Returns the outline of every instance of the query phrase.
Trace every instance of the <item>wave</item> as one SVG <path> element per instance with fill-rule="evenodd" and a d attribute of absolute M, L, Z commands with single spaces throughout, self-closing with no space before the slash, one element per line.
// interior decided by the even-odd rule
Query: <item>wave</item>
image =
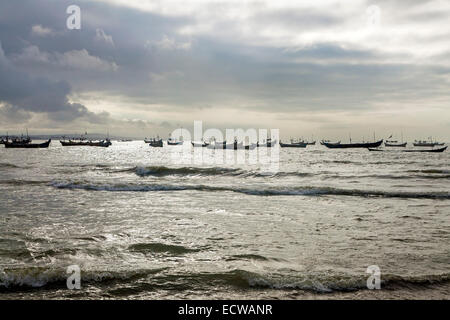
<path fill-rule="evenodd" d="M 341 274 L 309 273 L 292 275 L 280 274 L 264 274 L 238 269 L 227 272 L 217 273 L 172 274 L 164 274 L 155 279 L 159 284 L 162 289 L 172 289 L 181 283 L 184 286 L 211 286 L 216 287 L 225 286 L 229 286 L 242 289 L 255 289 L 294 290 L 312 291 L 318 293 L 345 292 L 363 290 L 367 290 L 367 276 L 355 276 L 348 274 Z M 428 286 L 450 283 L 450 273 L 427 275 L 422 275 L 411 277 L 404 277 L 396 275 L 382 275 L 381 280 L 381 287 L 384 289 L 396 289 L 400 288 L 417 289 L 422 289 Z"/>
<path fill-rule="evenodd" d="M 255 170 L 245 170 L 240 168 L 222 167 L 177 167 L 155 166 L 137 166 L 121 168 L 113 165 L 96 164 L 98 165 L 83 165 L 72 167 L 68 167 L 61 165 L 65 169 L 58 171 L 64 173 L 74 173 L 82 171 L 104 171 L 110 173 L 131 173 L 141 177 L 154 176 L 154 177 L 175 176 L 231 176 L 254 177 L 271 177 L 294 176 L 304 177 L 305 176 L 313 176 L 315 173 L 307 172 L 282 172 L 274 173 Z"/>
<path fill-rule="evenodd" d="M 255 170 L 247 170 L 239 168 L 221 167 L 178 167 L 156 166 L 138 166 L 121 168 L 114 165 L 97 164 L 95 165 L 84 165 L 66 168 L 60 172 L 67 173 L 77 173 L 81 170 L 96 171 L 104 171 L 110 173 L 131 173 L 141 177 L 190 176 L 237 176 L 245 178 L 250 177 L 276 178 L 279 177 L 309 177 L 326 175 L 328 178 L 343 179 L 356 179 L 360 178 L 401 180 L 402 179 L 450 179 L 450 171 L 437 169 L 421 170 L 411 170 L 399 172 L 401 174 L 380 174 L 342 175 L 338 173 L 329 171 L 313 172 L 289 171 L 278 172 L 274 173 Z M 347 160 L 337 161 L 330 161 L 325 160 L 324 163 L 338 163 L 340 164 L 355 163 Z"/>
<path fill-rule="evenodd" d="M 205 191 L 214 192 L 225 191 L 257 196 L 325 196 L 329 195 L 334 196 L 382 197 L 385 198 L 405 198 L 428 199 L 450 199 L 450 192 L 406 192 L 384 191 L 370 190 L 344 189 L 328 187 L 312 187 L 308 186 L 296 187 L 273 187 L 251 188 L 233 187 L 202 185 L 181 185 L 159 184 L 92 184 L 73 182 L 53 182 L 49 184 L 55 188 L 64 189 L 80 189 L 90 191 L 130 192 L 145 192 L 168 191 Z"/>
<path fill-rule="evenodd" d="M 213 167 L 207 168 L 193 167 L 189 167 L 171 168 L 163 166 L 159 166 L 139 167 L 140 166 L 129 169 L 121 170 L 124 171 L 129 171 L 133 172 L 139 176 L 143 177 L 148 176 L 155 176 L 178 175 L 239 175 L 245 173 L 243 170 L 235 168 L 229 168 Z"/>
<path fill-rule="evenodd" d="M 17 186 L 30 185 L 45 185 L 51 182 L 51 181 L 28 180 L 16 179 L 11 179 L 9 180 L 0 180 L 0 184 L 7 185 Z"/>
<path fill-rule="evenodd" d="M 292 176 L 312 176 L 314 173 L 300 172 L 289 172 L 267 173 L 255 171 L 250 171 L 237 168 L 211 167 L 206 168 L 194 167 L 187 167 L 173 168 L 162 166 L 138 167 L 121 170 L 119 172 L 133 172 L 137 175 L 143 177 L 150 176 L 187 175 L 212 176 L 220 175 L 225 176 L 261 177 L 269 177 Z"/>
<path fill-rule="evenodd" d="M 123 271 L 83 270 L 81 274 L 81 286 L 90 285 L 105 287 L 112 293 L 118 290 L 111 285 L 117 283 L 121 289 L 131 287 L 133 291 L 127 294 L 137 293 L 141 290 L 146 292 L 149 288 L 163 290 L 204 290 L 210 288 L 219 288 L 228 287 L 240 289 L 287 290 L 296 290 L 311 291 L 317 293 L 346 292 L 362 290 L 367 290 L 367 277 L 362 275 L 319 273 L 282 274 L 272 273 L 266 274 L 237 269 L 226 272 L 169 272 L 176 269 L 164 268 L 157 269 L 143 269 Z M 39 267 L 7 269 L 0 273 L 0 292 L 29 290 L 42 288 L 53 289 L 66 287 L 67 276 L 65 268 L 54 269 Z M 381 276 L 381 288 L 391 290 L 406 288 L 410 290 L 422 290 L 428 287 L 450 283 L 450 273 L 442 274 L 436 274 L 412 276 L 403 276 L 388 274 Z M 119 290 L 116 294 L 123 295 L 125 291 Z"/>
<path fill-rule="evenodd" d="M 245 260 L 252 260 L 265 261 L 269 261 L 270 259 L 261 255 L 253 254 L 237 254 L 239 255 L 234 255 L 230 256 L 225 259 L 226 261 Z"/>
<path fill-rule="evenodd" d="M 25 267 L 21 268 L 7 268 L 0 270 L 0 292 L 5 291 L 12 291 L 23 290 L 46 287 L 57 288 L 66 287 L 66 283 L 68 275 L 65 268 L 30 267 Z M 81 275 L 81 282 L 90 284 L 97 283 L 108 283 L 116 281 L 128 282 L 141 279 L 165 270 L 167 268 L 160 268 L 158 269 L 142 269 L 126 271 L 122 271 L 90 270 L 91 271 L 82 270 Z"/>
<path fill-rule="evenodd" d="M 429 175 L 431 174 L 414 174 L 404 175 L 384 174 L 380 174 L 358 175 L 345 175 L 335 174 L 331 174 L 327 176 L 326 174 L 327 178 L 340 179 L 367 179 L 365 178 L 374 179 L 400 180 L 423 179 L 450 179 L 450 174 L 436 175 L 438 174 Z"/>
<path fill-rule="evenodd" d="M 128 249 L 131 251 L 143 253 L 164 253 L 168 254 L 179 255 L 196 252 L 200 251 L 199 249 L 195 249 L 189 248 L 179 245 L 171 245 L 160 243 L 138 243 L 129 246 Z"/>
<path fill-rule="evenodd" d="M 450 170 L 436 169 L 426 169 L 424 170 L 407 170 L 407 172 L 413 173 L 417 173 L 434 174 L 450 174 Z"/>
<path fill-rule="evenodd" d="M 0 163 L 0 169 L 7 168 L 5 169 L 12 168 L 24 168 L 22 167 L 14 164 L 8 163 Z"/>

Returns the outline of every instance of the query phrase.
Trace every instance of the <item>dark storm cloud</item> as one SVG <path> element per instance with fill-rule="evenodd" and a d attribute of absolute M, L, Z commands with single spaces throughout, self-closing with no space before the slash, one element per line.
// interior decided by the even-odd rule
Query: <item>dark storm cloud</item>
<path fill-rule="evenodd" d="M 67 97 L 71 91 L 70 85 L 65 81 L 53 81 L 44 77 L 33 77 L 15 68 L 6 57 L 0 44 L 0 102 L 6 105 L 2 109 L 2 114 L 10 118 L 14 119 L 21 116 L 29 119 L 29 112 L 42 113 L 47 113 L 51 119 L 62 121 L 70 121 L 81 117 L 85 117 L 90 121 L 98 122 L 102 121 L 100 117 L 88 111 L 86 107 L 78 103 L 70 103 Z"/>

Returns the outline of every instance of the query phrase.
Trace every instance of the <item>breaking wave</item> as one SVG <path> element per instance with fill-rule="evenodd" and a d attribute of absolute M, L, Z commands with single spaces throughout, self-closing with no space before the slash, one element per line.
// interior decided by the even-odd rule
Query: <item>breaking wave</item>
<path fill-rule="evenodd" d="M 161 289 L 173 290 L 179 288 L 194 290 L 202 290 L 210 288 L 230 287 L 244 289 L 255 289 L 296 290 L 311 291 L 317 293 L 346 292 L 367 289 L 366 276 L 353 276 L 349 274 L 310 273 L 289 275 L 283 274 L 262 274 L 239 269 L 235 269 L 228 272 L 196 272 L 192 273 L 170 272 L 170 268 L 161 268 L 157 269 L 133 270 L 117 272 L 97 270 L 83 271 L 81 275 L 81 281 L 84 285 L 105 286 L 111 287 L 112 283 L 118 283 L 120 288 L 124 286 L 132 286 L 135 291 L 139 288 L 134 285 L 141 285 L 142 290 L 148 290 L 149 287 Z M 5 270 L 0 273 L 0 292 L 27 290 L 42 288 L 66 288 L 67 275 L 65 269 L 53 269 L 34 267 L 32 268 L 21 268 Z M 383 275 L 381 283 L 382 289 L 393 289 L 404 288 L 421 290 L 434 285 L 441 285 L 450 282 L 450 273 L 413 276 Z"/>
<path fill-rule="evenodd" d="M 4 169 L 15 168 L 23 168 L 19 166 L 14 164 L 8 163 L 0 163 L 0 169 L 6 168 Z"/>
<path fill-rule="evenodd" d="M 125 171 L 130 171 L 135 173 L 139 176 L 143 177 L 148 176 L 155 176 L 178 175 L 203 175 L 207 176 L 212 175 L 239 175 L 245 173 L 243 170 L 235 168 L 229 168 L 213 167 L 207 168 L 193 167 L 189 167 L 171 168 L 163 166 L 159 166 L 139 167 L 140 166 L 124 170 Z"/>
<path fill-rule="evenodd" d="M 129 246 L 128 248 L 130 251 L 144 253 L 163 253 L 176 255 L 180 255 L 189 253 L 198 252 L 200 249 L 195 249 L 189 248 L 179 245 L 172 245 L 160 243 L 137 243 Z"/>
<path fill-rule="evenodd" d="M 58 287 L 66 287 L 67 276 L 66 269 L 61 268 L 31 267 L 25 267 L 23 268 L 18 268 L 4 269 L 0 271 L 0 292 L 5 291 L 11 291 L 25 289 L 40 288 L 49 286 L 53 288 Z M 149 269 L 125 271 L 120 272 L 108 271 L 89 271 L 83 270 L 81 277 L 82 282 L 87 283 L 107 283 L 113 281 L 122 281 L 126 282 L 140 279 L 164 270 L 166 268 L 161 268 L 159 269 Z"/>
<path fill-rule="evenodd" d="M 268 187 L 254 188 L 199 185 L 145 184 L 103 184 L 70 182 L 53 182 L 48 185 L 61 189 L 79 189 L 91 191 L 128 192 L 145 192 L 168 191 L 207 191 L 212 192 L 225 191 L 257 196 L 326 196 L 328 195 L 343 196 L 375 197 L 394 198 L 436 199 L 450 199 L 450 192 L 406 192 L 384 191 L 370 190 L 344 189 L 328 187 L 311 187 L 307 186 L 297 187 Z"/>

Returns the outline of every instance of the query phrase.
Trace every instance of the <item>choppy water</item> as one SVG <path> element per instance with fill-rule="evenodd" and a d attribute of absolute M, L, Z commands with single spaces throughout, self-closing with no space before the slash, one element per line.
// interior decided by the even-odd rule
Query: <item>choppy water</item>
<path fill-rule="evenodd" d="M 257 165 L 171 166 L 167 148 L 151 148 L 143 142 L 115 143 L 109 148 L 62 147 L 55 140 L 47 150 L 0 149 L 0 298 L 333 298 L 337 297 L 392 298 L 449 298 L 450 288 L 450 152 L 440 154 L 369 152 L 365 150 L 330 150 L 317 146 L 300 149 L 281 149 L 279 172 L 271 174 L 259 171 Z M 366 290 L 366 267 L 377 264 L 381 269 L 382 291 Z M 66 267 L 74 264 L 81 267 L 81 291 L 66 290 Z"/>

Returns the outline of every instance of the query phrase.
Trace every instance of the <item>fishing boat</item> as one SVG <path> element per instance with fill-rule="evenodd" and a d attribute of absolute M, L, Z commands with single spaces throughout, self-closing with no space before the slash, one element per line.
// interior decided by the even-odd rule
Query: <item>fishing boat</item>
<path fill-rule="evenodd" d="M 70 140 L 60 140 L 61 145 L 64 146 L 89 146 L 90 141 L 76 140 L 68 139 Z"/>
<path fill-rule="evenodd" d="M 204 141 L 198 142 L 192 141 L 191 143 L 193 147 L 206 147 L 210 144 L 209 143 L 203 142 Z"/>
<path fill-rule="evenodd" d="M 332 143 L 324 140 L 320 143 L 328 148 L 334 149 L 345 148 L 376 148 L 380 146 L 383 142 L 383 138 L 381 140 L 374 142 L 351 143 L 344 144 L 340 142 Z"/>
<path fill-rule="evenodd" d="M 167 145 L 170 146 L 176 146 L 183 145 L 183 141 L 181 136 L 180 139 L 180 140 L 173 139 L 169 133 L 169 137 L 167 141 Z"/>
<path fill-rule="evenodd" d="M 64 140 L 60 140 L 61 145 L 64 146 L 89 146 L 104 147 L 108 147 L 112 144 L 110 140 L 108 139 L 98 141 L 86 140 L 82 139 L 76 140 L 69 139 L 68 141 Z"/>
<path fill-rule="evenodd" d="M 306 146 L 311 145 L 315 145 L 316 143 L 316 141 L 312 139 L 312 141 L 310 142 L 301 138 L 302 139 L 297 139 L 296 143 L 302 143 L 306 145 Z M 291 144 L 294 143 L 293 139 L 291 139 Z"/>
<path fill-rule="evenodd" d="M 398 150 L 387 150 L 376 148 L 368 148 L 369 151 L 386 152 L 422 152 L 439 153 L 444 152 L 447 148 L 447 146 L 446 146 L 442 148 L 430 149 L 416 149 Z"/>
<path fill-rule="evenodd" d="M 244 149 L 244 147 L 243 142 L 239 142 L 235 141 L 234 143 L 227 144 L 225 140 L 224 142 L 217 142 L 210 144 L 206 146 L 209 149 L 224 149 L 233 150 Z"/>
<path fill-rule="evenodd" d="M 1 139 L 0 142 L 0 144 L 4 144 L 11 140 L 11 142 L 19 144 L 19 143 L 23 144 L 27 144 L 32 142 L 31 138 L 29 136 L 25 137 L 21 136 L 22 137 L 12 137 L 6 136 L 6 137 Z"/>
<path fill-rule="evenodd" d="M 384 144 L 386 148 L 387 147 L 406 147 L 407 143 L 408 142 L 400 143 L 396 140 L 386 140 Z"/>
<path fill-rule="evenodd" d="M 413 144 L 416 147 L 432 147 L 436 146 L 436 142 L 433 142 L 431 137 L 429 137 L 429 140 L 415 140 Z"/>
<path fill-rule="evenodd" d="M 210 144 L 205 147 L 208 149 L 226 149 L 227 143 L 226 145 L 226 141 L 222 142 L 215 142 Z"/>
<path fill-rule="evenodd" d="M 49 140 L 43 143 L 38 144 L 36 143 L 21 142 L 17 142 L 11 141 L 13 142 L 6 141 L 4 142 L 5 148 L 48 148 L 50 144 L 51 140 L 50 138 Z"/>
<path fill-rule="evenodd" d="M 113 144 L 111 142 L 109 139 L 105 139 L 107 140 L 103 140 L 94 142 L 90 141 L 89 144 L 89 146 L 104 147 L 108 147 Z"/>
<path fill-rule="evenodd" d="M 245 145 L 244 148 L 246 150 L 254 150 L 257 146 L 257 144 L 255 143 L 251 143 L 253 144 Z"/>
<path fill-rule="evenodd" d="M 385 144 L 384 142 L 385 147 L 406 147 L 407 143 L 408 142 L 403 142 L 403 131 L 401 134 L 401 142 L 399 142 L 396 140 L 388 140 L 392 138 L 393 138 L 393 134 L 392 134 L 386 139 Z"/>
<path fill-rule="evenodd" d="M 283 143 L 280 141 L 279 143 L 280 147 L 285 148 L 306 148 L 306 147 L 308 144 L 307 143 L 302 141 L 296 142 L 295 142 L 291 140 L 291 143 Z"/>
<path fill-rule="evenodd" d="M 267 138 L 267 141 L 262 143 L 257 142 L 257 147 L 272 147 L 276 145 L 277 141 L 276 138 L 273 142 L 271 138 Z"/>
<path fill-rule="evenodd" d="M 183 141 L 169 141 L 168 139 L 167 143 L 170 147 L 171 146 L 183 145 Z"/>
<path fill-rule="evenodd" d="M 158 138 L 159 139 L 153 138 L 149 140 L 147 140 L 149 144 L 149 146 L 154 147 L 163 147 L 163 140 Z"/>

